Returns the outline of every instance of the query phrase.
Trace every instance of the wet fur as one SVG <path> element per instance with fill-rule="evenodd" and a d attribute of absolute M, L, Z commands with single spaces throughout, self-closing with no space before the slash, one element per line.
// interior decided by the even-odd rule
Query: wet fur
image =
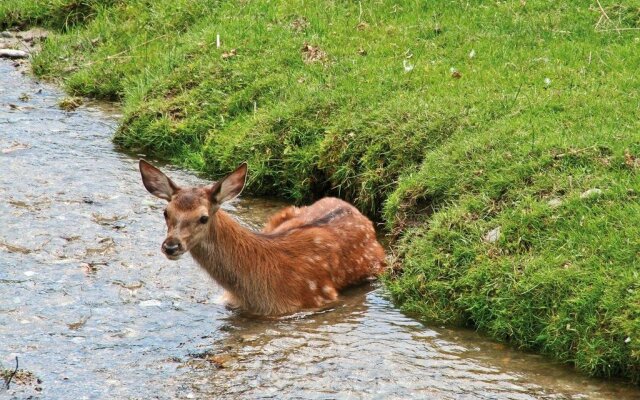
<path fill-rule="evenodd" d="M 238 306 L 257 314 L 266 315 L 283 314 L 306 308 L 318 308 L 336 300 L 340 290 L 381 273 L 384 267 L 384 251 L 376 239 L 372 223 L 352 206 L 338 199 L 326 198 L 309 207 L 297 208 L 291 207 L 273 215 L 261 233 L 248 231 L 221 209 L 212 218 L 207 239 L 191 249 L 192 257 L 228 292 L 227 297 L 233 306 Z"/>

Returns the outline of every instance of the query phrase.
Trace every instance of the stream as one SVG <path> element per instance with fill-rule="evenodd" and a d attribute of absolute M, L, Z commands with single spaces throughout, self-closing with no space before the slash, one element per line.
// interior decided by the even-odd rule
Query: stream
<path fill-rule="evenodd" d="M 333 308 L 320 312 L 305 312 L 286 317 L 256 319 L 226 309 L 217 301 L 222 291 L 189 257 L 170 262 L 159 251 L 165 232 L 162 201 L 150 195 L 142 186 L 136 158 L 118 151 L 110 141 L 118 120 L 118 108 L 90 103 L 70 112 L 59 109 L 61 90 L 20 73 L 10 62 L 0 60 L 0 368 L 13 369 L 18 356 L 19 368 L 32 374 L 32 379 L 15 379 L 8 389 L 0 387 L 0 397 L 47 399 L 180 399 L 205 398 L 392 399 L 640 399 L 640 389 L 620 382 L 591 379 L 541 356 L 520 352 L 487 339 L 473 331 L 424 324 L 398 311 L 379 283 L 349 290 Z M 259 229 L 268 215 L 285 206 L 285 202 L 244 197 L 227 208 L 249 226 Z M 204 181 L 186 171 L 164 166 L 177 183 L 198 184 Z"/>

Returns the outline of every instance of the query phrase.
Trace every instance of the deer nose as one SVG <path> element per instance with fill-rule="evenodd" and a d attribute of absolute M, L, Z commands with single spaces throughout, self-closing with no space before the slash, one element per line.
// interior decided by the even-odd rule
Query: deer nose
<path fill-rule="evenodd" d="M 168 255 L 173 255 L 180 251 L 182 247 L 180 243 L 180 242 L 169 240 L 168 240 L 163 243 L 162 248 L 163 252 Z"/>

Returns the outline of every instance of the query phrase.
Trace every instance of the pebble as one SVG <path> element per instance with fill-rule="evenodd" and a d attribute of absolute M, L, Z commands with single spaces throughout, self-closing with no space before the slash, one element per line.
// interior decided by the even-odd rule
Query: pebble
<path fill-rule="evenodd" d="M 554 208 L 559 207 L 562 203 L 562 201 L 560 199 L 556 198 L 551 198 L 547 203 L 550 207 Z"/>
<path fill-rule="evenodd" d="M 6 31 L 2 31 L 4 32 L 0 32 L 0 37 L 5 38 L 12 38 L 13 36 L 10 32 Z"/>
<path fill-rule="evenodd" d="M 585 199 L 593 197 L 599 196 L 604 192 L 600 189 L 594 188 L 595 189 L 590 189 L 582 193 L 580 196 L 581 199 Z"/>
<path fill-rule="evenodd" d="M 501 229 L 501 227 L 497 227 L 486 233 L 484 237 L 484 241 L 489 243 L 493 243 L 497 241 L 500 237 Z"/>
<path fill-rule="evenodd" d="M 140 306 L 142 307 L 146 307 L 161 306 L 162 304 L 162 302 L 158 300 L 148 300 L 140 302 Z"/>
<path fill-rule="evenodd" d="M 260 337 L 256 335 L 245 334 L 240 336 L 240 341 L 243 342 L 251 342 L 255 341 Z"/>
<path fill-rule="evenodd" d="M 19 143 L 15 143 L 10 146 L 10 147 L 2 149 L 1 152 L 3 154 L 7 154 L 15 151 L 28 149 L 31 147 L 27 144 Z"/>
<path fill-rule="evenodd" d="M 26 58 L 28 57 L 28 53 L 24 51 L 20 50 L 8 49 L 0 49 L 0 58 L 6 58 L 15 59 Z"/>
<path fill-rule="evenodd" d="M 163 291 L 163 296 L 170 297 L 168 298 L 175 299 L 182 299 L 182 296 L 176 291 L 165 291 L 164 293 Z"/>

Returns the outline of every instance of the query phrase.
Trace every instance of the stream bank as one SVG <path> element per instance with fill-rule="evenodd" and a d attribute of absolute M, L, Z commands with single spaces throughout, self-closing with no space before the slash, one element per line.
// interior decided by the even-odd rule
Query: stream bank
<path fill-rule="evenodd" d="M 568 368 L 487 340 L 472 331 L 426 325 L 398 311 L 381 285 L 363 286 L 346 293 L 334 309 L 318 313 L 301 313 L 278 319 L 252 319 L 230 311 L 216 302 L 221 290 L 187 257 L 177 262 L 167 261 L 158 250 L 164 235 L 163 202 L 149 195 L 140 182 L 136 157 L 118 151 L 110 140 L 120 116 L 118 109 L 98 104 L 88 104 L 69 112 L 60 109 L 61 91 L 21 74 L 9 62 L 0 61 L 0 224 L 0 363 L 9 370 L 19 356 L 20 367 L 38 379 L 41 383 L 11 383 L 8 398 L 134 398 L 157 399 L 286 397 L 319 398 L 560 399 L 634 399 L 640 395 L 637 388 L 619 383 L 587 378 Z M 268 215 L 286 204 L 279 201 L 243 198 L 228 210 L 252 227 L 259 228 Z M 180 183 L 195 184 L 203 181 L 188 172 L 167 166 L 170 174 Z"/>

